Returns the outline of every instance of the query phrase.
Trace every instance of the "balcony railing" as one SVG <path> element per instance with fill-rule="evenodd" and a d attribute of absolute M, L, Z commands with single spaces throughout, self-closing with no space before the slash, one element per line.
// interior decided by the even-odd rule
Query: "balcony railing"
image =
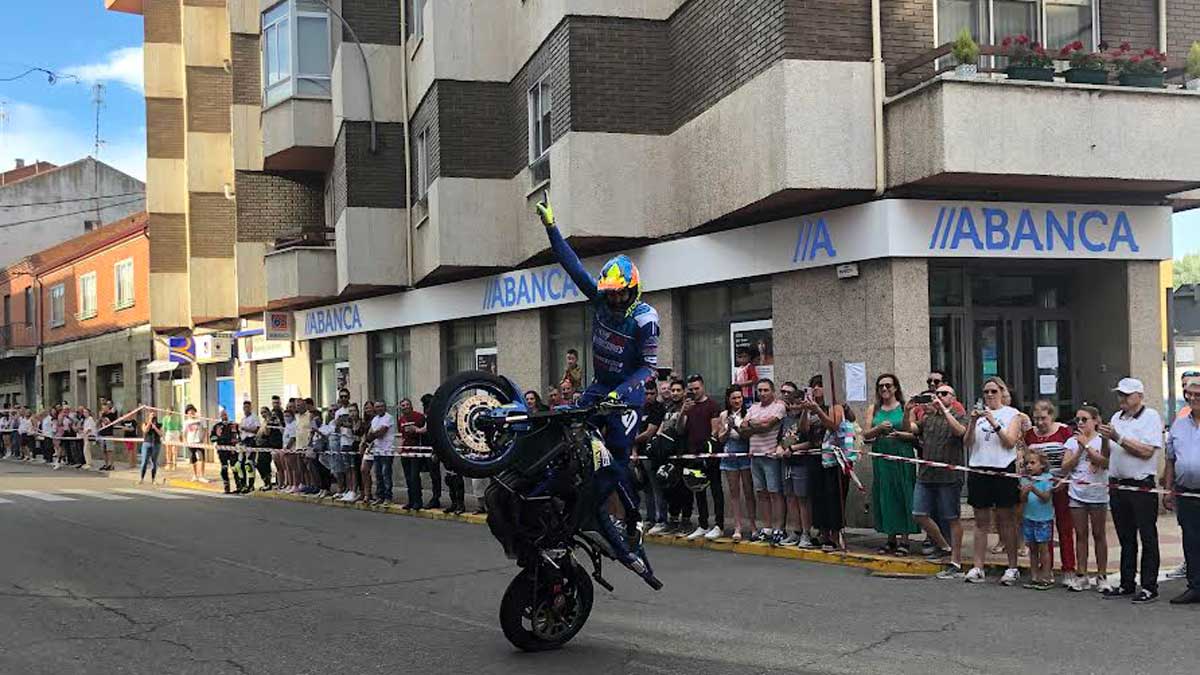
<path fill-rule="evenodd" d="M 946 43 L 899 64 L 890 74 L 890 78 L 903 79 L 906 89 L 912 88 L 924 82 L 935 79 L 945 73 L 954 71 L 957 64 L 953 62 L 952 52 L 953 43 Z M 993 77 L 1005 74 L 1005 67 L 996 65 L 997 61 L 1007 57 L 1004 47 L 997 45 L 979 45 L 980 56 L 977 66 L 978 72 Z M 1184 59 L 1169 56 L 1166 63 L 1165 79 L 1167 83 L 1178 83 L 1182 86 L 1186 79 Z M 1071 59 L 1059 55 L 1057 49 L 1047 52 L 1048 57 L 1058 64 L 1066 64 Z M 1107 63 L 1112 61 L 1107 55 L 1101 55 Z M 1110 74 L 1110 80 L 1116 81 Z M 1055 76 L 1062 76 L 1061 71 Z"/>
<path fill-rule="evenodd" d="M 274 243 L 274 251 L 281 251 L 298 247 L 330 247 L 334 245 L 335 228 L 320 227 L 322 228 L 311 227 L 313 228 L 302 228 L 297 235 L 276 239 Z"/>
<path fill-rule="evenodd" d="M 27 348 L 33 348 L 37 346 L 37 336 L 36 325 L 32 324 L 16 323 L 17 324 L 0 325 L 0 350 Z"/>

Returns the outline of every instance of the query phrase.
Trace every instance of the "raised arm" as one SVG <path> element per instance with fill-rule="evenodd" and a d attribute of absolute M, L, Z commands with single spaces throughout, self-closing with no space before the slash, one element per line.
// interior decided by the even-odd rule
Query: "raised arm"
<path fill-rule="evenodd" d="M 596 282 L 583 266 L 577 255 L 565 240 L 556 226 L 553 211 L 549 201 L 548 195 L 544 193 L 542 201 L 536 203 L 536 210 L 546 230 L 555 258 L 575 284 L 589 299 L 597 298 L 598 292 Z"/>

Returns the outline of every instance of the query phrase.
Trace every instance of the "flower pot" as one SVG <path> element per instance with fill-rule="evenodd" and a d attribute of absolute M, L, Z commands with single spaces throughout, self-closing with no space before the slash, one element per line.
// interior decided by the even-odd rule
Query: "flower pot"
<path fill-rule="evenodd" d="M 1200 77 L 1197 78 L 1186 80 L 1185 87 L 1187 90 L 1196 91 L 1200 91 Z"/>
<path fill-rule="evenodd" d="M 1008 78 L 1015 80 L 1022 80 L 1052 82 L 1054 75 L 1054 70 L 1051 68 L 1038 67 L 1034 66 L 1010 65 L 1004 70 Z"/>
<path fill-rule="evenodd" d="M 1106 84 L 1108 81 L 1108 71 L 1103 69 L 1089 69 L 1073 68 L 1065 71 L 1065 80 L 1070 83 L 1097 84 Z"/>
<path fill-rule="evenodd" d="M 968 64 L 958 64 L 955 69 L 955 76 L 961 78 L 968 79 L 976 77 L 978 72 L 978 64 L 970 63 Z"/>
<path fill-rule="evenodd" d="M 1150 88 L 1164 88 L 1164 74 L 1145 74 L 1123 73 L 1119 75 L 1119 81 L 1122 86 Z"/>

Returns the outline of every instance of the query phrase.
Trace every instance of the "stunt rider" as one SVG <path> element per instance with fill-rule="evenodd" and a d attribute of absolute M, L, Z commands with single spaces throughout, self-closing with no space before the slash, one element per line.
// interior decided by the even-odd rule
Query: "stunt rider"
<path fill-rule="evenodd" d="M 644 383 L 656 373 L 659 336 L 658 314 L 654 308 L 642 301 L 638 269 L 626 255 L 618 255 L 605 263 L 598 278 L 593 279 L 555 225 L 555 217 L 546 194 L 535 207 L 545 227 L 555 258 L 590 302 L 593 312 L 592 341 L 594 379 L 578 401 L 578 406 L 589 406 L 605 399 L 630 405 L 633 409 L 608 414 L 603 420 L 605 444 L 612 456 L 612 462 L 595 473 L 595 509 L 599 527 L 621 562 L 640 575 L 651 574 L 642 554 L 640 543 L 635 543 L 633 549 L 609 516 L 606 507 L 610 495 L 616 492 L 625 508 L 632 535 L 638 525 L 637 497 L 628 480 L 628 467 L 645 395 Z"/>

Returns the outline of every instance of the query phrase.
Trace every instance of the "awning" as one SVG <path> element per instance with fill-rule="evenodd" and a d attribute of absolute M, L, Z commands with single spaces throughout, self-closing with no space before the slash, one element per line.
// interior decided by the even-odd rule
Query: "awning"
<path fill-rule="evenodd" d="M 154 374 L 171 371 L 175 369 L 179 366 L 178 362 L 167 360 L 154 360 L 147 364 L 145 372 L 149 374 Z"/>

